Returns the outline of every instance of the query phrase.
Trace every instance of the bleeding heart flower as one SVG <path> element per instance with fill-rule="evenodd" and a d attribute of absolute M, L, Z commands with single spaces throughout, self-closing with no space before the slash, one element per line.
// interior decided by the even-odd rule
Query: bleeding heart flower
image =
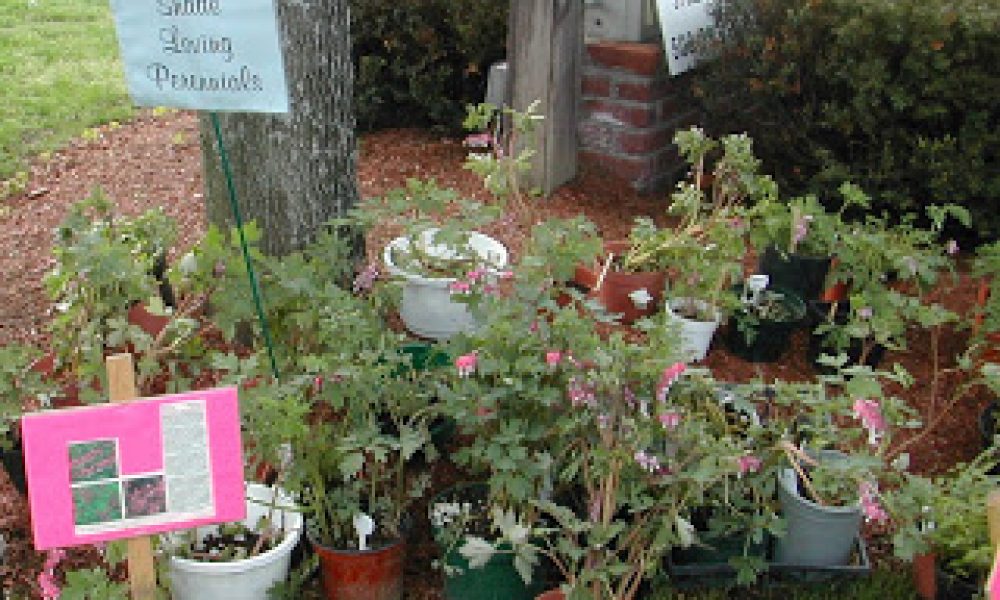
<path fill-rule="evenodd" d="M 679 412 L 672 411 L 658 415 L 658 419 L 664 428 L 669 431 L 676 429 L 680 424 L 682 416 Z"/>
<path fill-rule="evenodd" d="M 661 375 L 661 377 L 656 389 L 656 397 L 660 402 L 664 402 L 670 387 L 683 373 L 686 369 L 686 364 L 679 362 L 666 368 Z"/>
<path fill-rule="evenodd" d="M 737 463 L 740 475 L 748 473 L 755 473 L 759 471 L 763 464 L 761 459 L 752 455 L 744 455 L 737 458 Z"/>
<path fill-rule="evenodd" d="M 874 446 L 877 445 L 881 437 L 885 432 L 887 427 L 882 413 L 878 401 L 861 398 L 856 398 L 853 405 L 853 410 L 855 417 L 861 420 L 863 427 L 869 432 L 869 443 Z"/>
<path fill-rule="evenodd" d="M 455 360 L 455 365 L 458 371 L 459 377 L 466 377 L 472 374 L 476 368 L 478 359 L 476 351 L 468 354 L 460 356 Z"/>
<path fill-rule="evenodd" d="M 546 363 L 551 367 L 555 368 L 559 364 L 562 359 L 562 353 L 558 351 L 551 351 L 546 353 L 545 358 Z"/>

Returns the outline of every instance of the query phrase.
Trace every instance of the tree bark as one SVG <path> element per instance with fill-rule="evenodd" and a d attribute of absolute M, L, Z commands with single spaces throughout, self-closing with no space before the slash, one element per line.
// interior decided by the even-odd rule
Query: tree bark
<path fill-rule="evenodd" d="M 279 256 L 298 250 L 313 240 L 329 219 L 342 215 L 358 201 L 357 152 L 353 106 L 353 80 L 349 28 L 349 0 L 276 0 L 291 112 L 277 115 L 228 113 L 219 115 L 222 134 L 232 171 L 237 197 L 246 221 L 255 220 L 262 233 L 261 250 L 267 254 Z M 201 138 L 208 221 L 228 230 L 234 222 L 213 128 L 208 115 L 201 116 Z M 363 255 L 363 237 L 353 237 L 358 255 Z"/>

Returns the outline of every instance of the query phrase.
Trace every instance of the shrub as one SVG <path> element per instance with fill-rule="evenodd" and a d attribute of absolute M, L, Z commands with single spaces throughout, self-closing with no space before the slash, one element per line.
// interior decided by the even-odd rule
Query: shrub
<path fill-rule="evenodd" d="M 920 0 L 728 0 L 720 4 L 715 18 L 727 41 L 718 45 L 719 59 L 706 64 L 693 79 L 692 91 L 702 102 L 712 127 L 727 131 L 748 130 L 768 171 L 775 173 L 783 189 L 793 194 L 814 192 L 832 201 L 841 182 L 849 179 L 872 193 L 875 209 L 922 212 L 923 204 L 955 201 L 971 209 L 978 235 L 993 237 L 1000 231 L 1000 217 L 994 209 L 1000 199 L 1000 108 L 995 68 L 1000 61 L 1000 12 L 995 4 L 971 0 L 944 2 Z"/>
<path fill-rule="evenodd" d="M 359 0 L 352 3 L 352 22 L 353 60 L 356 72 L 355 101 L 358 126 L 367 130 L 389 126 L 430 126 L 459 130 L 466 105 L 482 102 L 489 65 L 504 57 L 508 3 L 489 0 L 471 0 L 460 2 L 448 0 Z"/>

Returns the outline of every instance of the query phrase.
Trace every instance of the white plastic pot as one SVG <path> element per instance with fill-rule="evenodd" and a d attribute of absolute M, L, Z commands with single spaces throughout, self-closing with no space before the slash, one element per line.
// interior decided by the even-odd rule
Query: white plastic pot
<path fill-rule="evenodd" d="M 677 324 L 681 338 L 682 353 L 688 361 L 702 361 L 706 356 L 712 339 L 720 323 L 721 319 L 719 312 L 702 300 L 687 298 L 675 298 L 668 300 L 665 304 L 665 311 L 669 320 Z M 710 311 L 715 316 L 713 321 L 698 321 L 681 316 L 675 312 L 675 308 L 687 304 L 693 304 L 698 307 L 699 311 L 706 312 Z"/>
<path fill-rule="evenodd" d="M 411 243 L 408 237 L 400 237 L 391 241 L 383 250 L 383 260 L 389 273 L 405 280 L 399 311 L 405 327 L 417 336 L 437 340 L 447 339 L 460 332 L 471 332 L 477 325 L 466 304 L 454 301 L 450 287 L 457 279 L 450 277 L 433 278 L 405 271 L 394 263 L 393 257 L 395 253 L 408 251 Z M 478 232 L 471 232 L 469 246 L 488 273 L 494 274 L 508 264 L 508 250 L 497 240 Z M 423 245 L 422 251 L 438 258 L 454 258 L 454 253 L 448 248 L 431 243 L 436 230 L 432 229 L 422 233 L 419 242 Z"/>
<path fill-rule="evenodd" d="M 284 524 L 285 536 L 279 545 L 266 552 L 247 559 L 228 562 L 205 562 L 175 557 L 170 558 L 170 584 L 173 600 L 267 600 L 267 592 L 274 584 L 285 580 L 289 570 L 291 552 L 299 542 L 302 529 L 302 513 L 279 509 L 274 512 L 272 517 L 276 526 Z M 268 504 L 273 500 L 273 488 L 250 482 L 247 486 L 247 517 L 244 523 L 249 527 L 256 526 L 260 518 L 269 512 Z M 292 506 L 292 500 L 284 491 L 278 490 L 276 506 Z M 198 528 L 199 535 L 207 535 L 215 528 Z"/>

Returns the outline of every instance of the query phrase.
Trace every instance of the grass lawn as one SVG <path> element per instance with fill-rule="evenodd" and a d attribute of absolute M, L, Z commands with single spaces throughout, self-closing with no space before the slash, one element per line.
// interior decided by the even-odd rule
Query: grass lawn
<path fill-rule="evenodd" d="M 0 181 L 10 178 L 23 169 L 31 157 L 54 149 L 91 126 L 128 117 L 132 112 L 119 59 L 119 50 L 108 0 L 3 0 L 0 4 L 0 148 Z"/>

